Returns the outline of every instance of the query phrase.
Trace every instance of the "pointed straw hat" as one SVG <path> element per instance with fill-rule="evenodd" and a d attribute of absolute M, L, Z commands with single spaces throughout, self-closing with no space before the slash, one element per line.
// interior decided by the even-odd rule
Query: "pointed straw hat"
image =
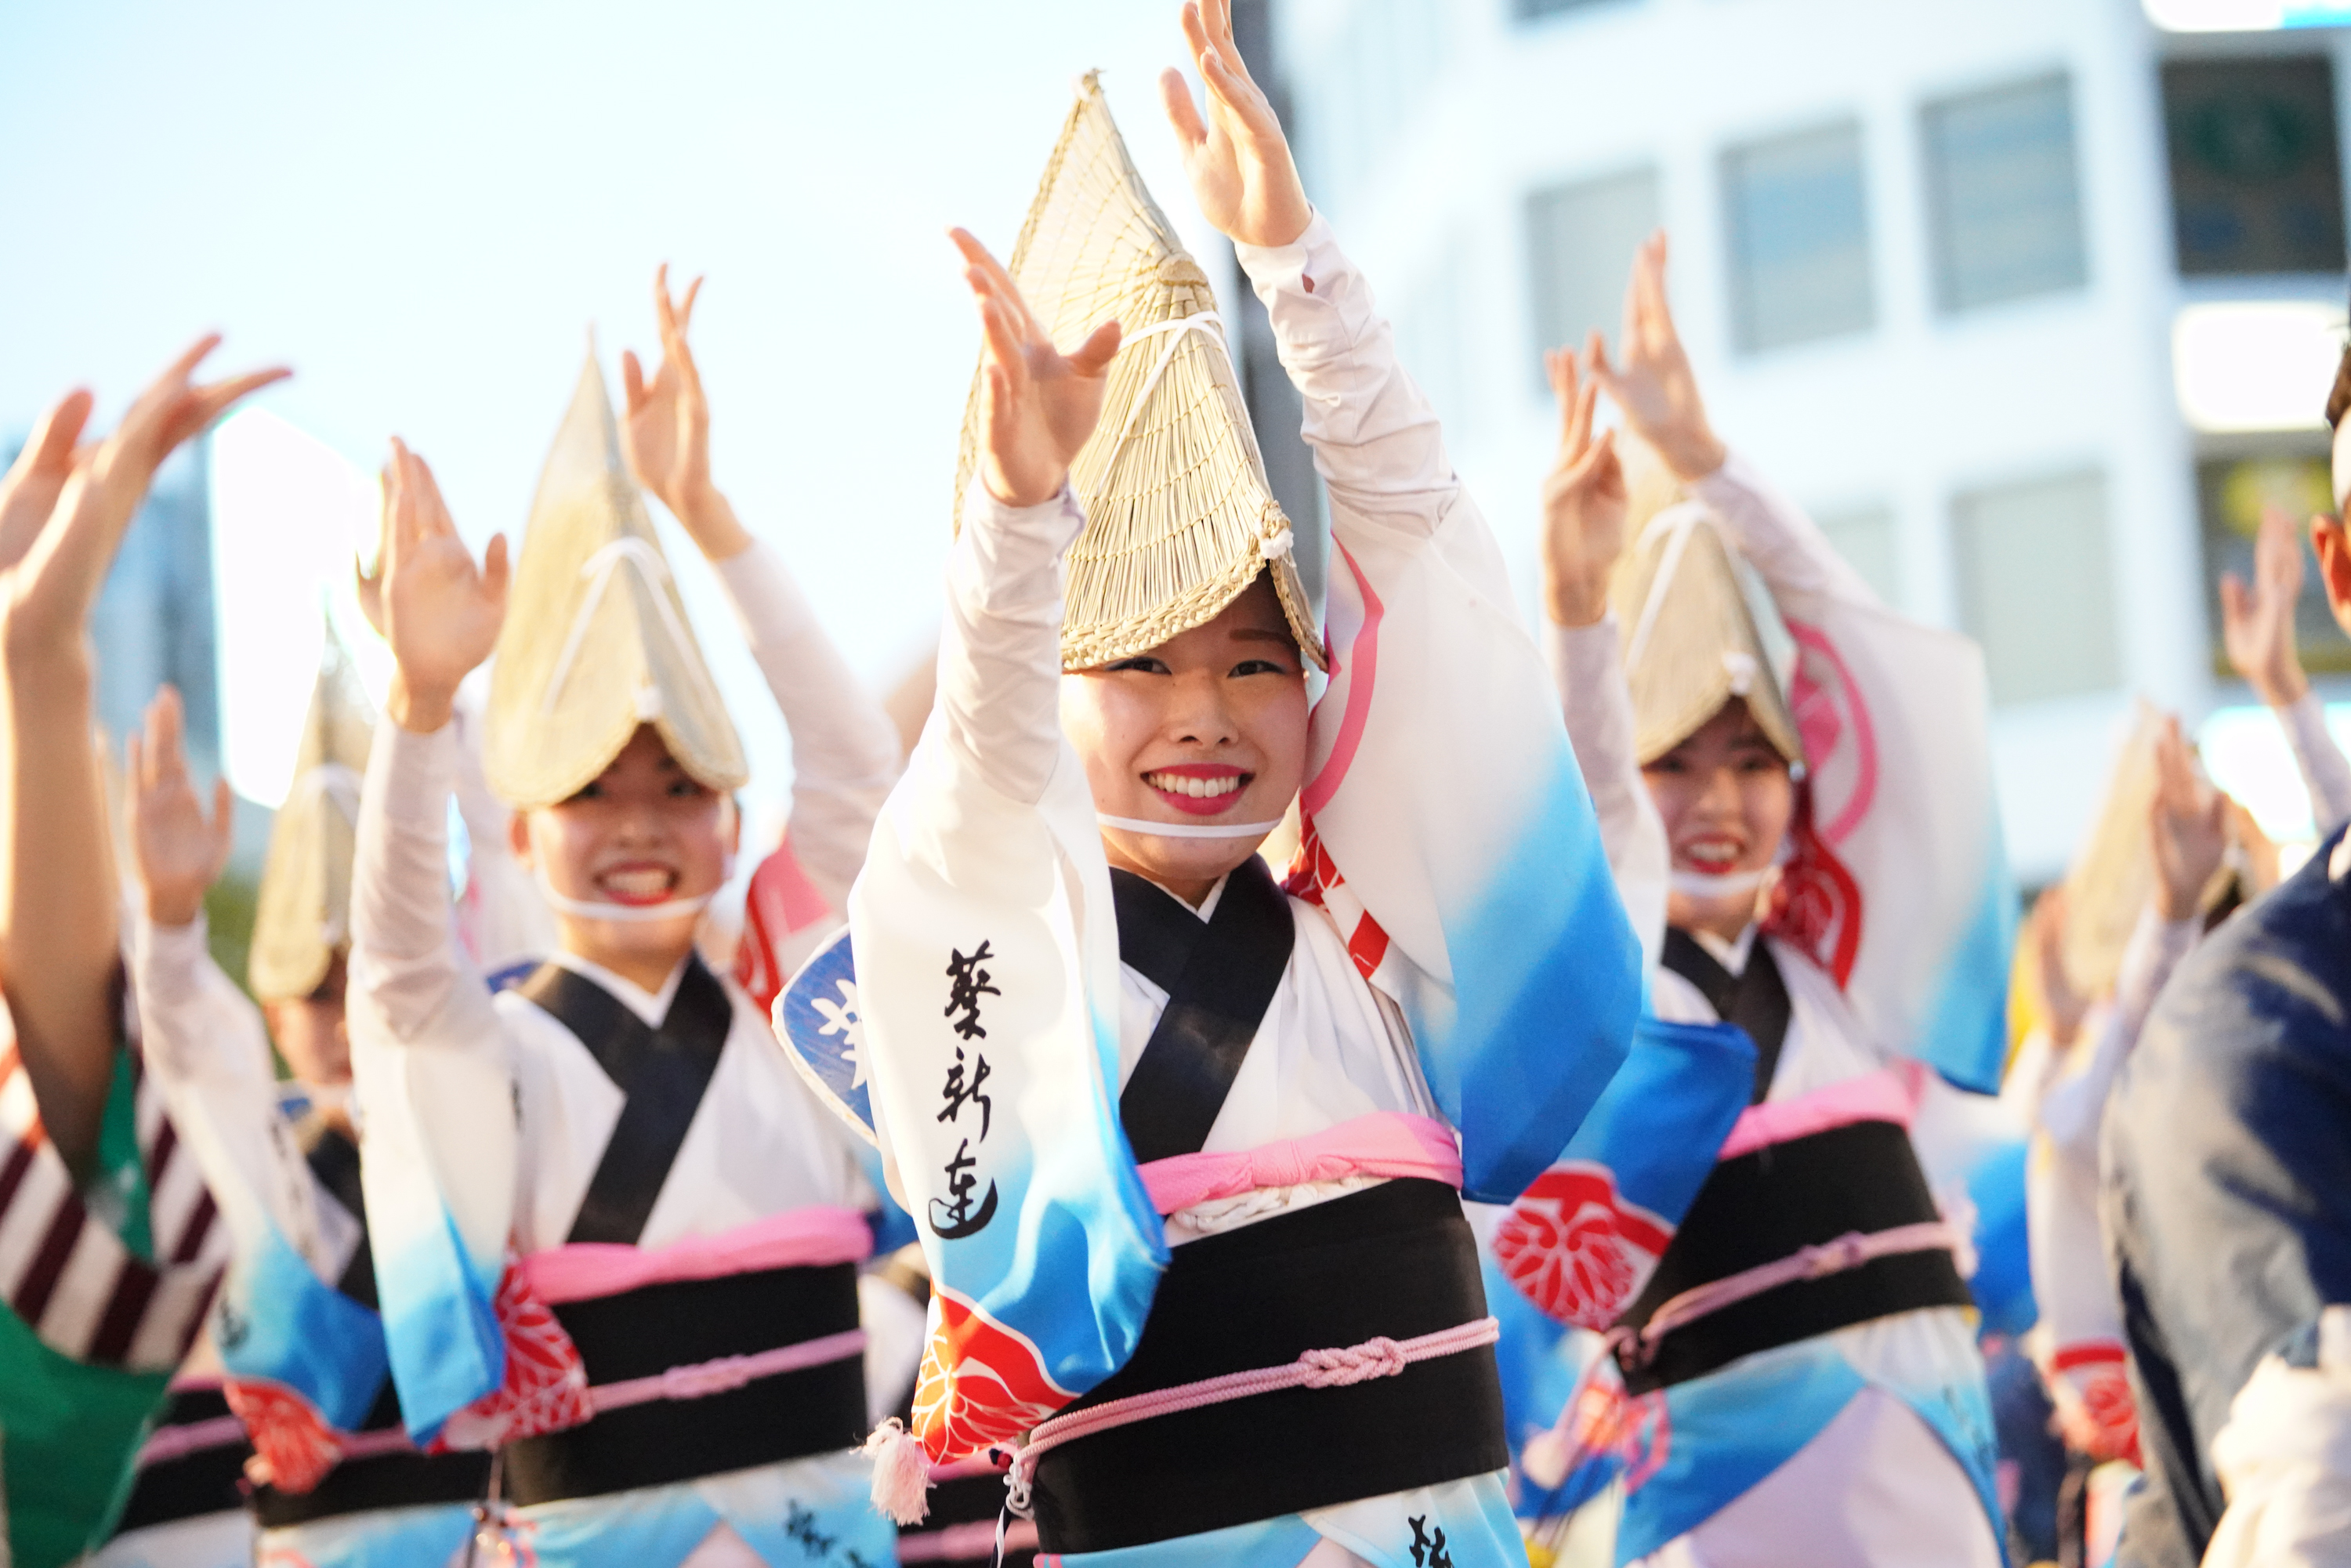
<path fill-rule="evenodd" d="M 2107 994 L 2118 981 L 2124 952 L 2137 921 L 2153 894 L 2155 873 L 2148 848 L 2149 819 L 2158 789 L 2155 750 L 2164 716 L 2143 699 L 2136 699 L 2131 727 L 2116 759 L 2093 825 L 2064 879 L 2064 928 L 2061 949 L 2067 980 L 2079 994 L 2095 998 Z"/>
<path fill-rule="evenodd" d="M 1687 500 L 1656 513 L 1617 568 L 1611 594 L 1624 640 L 1624 661 L 1635 714 L 1635 751 L 1644 767 L 1687 737 L 1733 698 L 1741 698 L 1773 747 L 1792 764 L 1803 761 L 1801 740 L 1788 704 L 1784 684 L 1792 669 L 1792 645 L 1769 598 L 1728 543 L 1713 516 L 1702 506 Z"/>
<path fill-rule="evenodd" d="M 1323 651 L 1293 558 L 1291 524 L 1272 497 L 1229 356 L 1226 329 L 1207 276 L 1183 247 L 1135 170 L 1092 72 L 1085 77 L 1008 265 L 1023 298 L 1057 346 L 1068 350 L 1107 319 L 1123 327 L 1096 431 L 1071 465 L 1071 479 L 1087 525 L 1070 552 L 1062 653 L 1065 669 L 1086 669 L 1141 653 L 1212 619 L 1268 569 L 1301 654 L 1321 668 Z M 985 372 L 975 376 L 962 431 L 956 491 L 958 507 L 976 466 Z"/>
<path fill-rule="evenodd" d="M 521 548 L 492 672 L 486 737 L 486 770 L 493 789 L 515 810 L 535 810 L 567 800 L 595 779 L 624 747 L 641 723 L 653 723 L 674 760 L 696 780 L 716 790 L 737 789 L 748 779 L 743 749 L 695 636 L 635 481 L 627 471 L 604 382 L 592 350 L 546 463 Z"/>
<path fill-rule="evenodd" d="M 275 820 L 258 891 L 247 977 L 254 996 L 266 1002 L 310 997 L 324 980 L 337 953 L 349 940 L 350 895 L 360 785 L 367 763 L 375 717 L 345 649 L 329 623 L 298 754 L 294 781 Z"/>

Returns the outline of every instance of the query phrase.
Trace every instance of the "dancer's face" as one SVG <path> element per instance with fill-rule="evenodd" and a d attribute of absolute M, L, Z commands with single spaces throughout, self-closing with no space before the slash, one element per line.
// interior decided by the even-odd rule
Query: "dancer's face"
<path fill-rule="evenodd" d="M 511 830 L 511 848 L 526 866 L 543 874 L 555 892 L 569 899 L 637 907 L 707 896 L 725 883 L 740 829 L 729 798 L 695 779 L 671 755 L 653 726 L 643 725 L 596 780 L 555 806 L 516 814 Z M 692 946 L 700 915 L 690 911 L 658 919 L 632 921 L 557 914 L 558 935 L 564 949 L 656 990 Z"/>
<path fill-rule="evenodd" d="M 1309 731 L 1304 666 L 1269 577 L 1261 576 L 1217 617 L 1138 656 L 1064 677 L 1061 702 L 1062 727 L 1084 762 L 1096 809 L 1105 815 L 1187 826 L 1276 822 L 1283 816 L 1302 781 Z M 1143 874 L 1196 905 L 1221 877 L 1256 852 L 1266 831 L 1233 837 L 1167 837 L 1104 826 L 1102 836 L 1111 864 Z"/>
<path fill-rule="evenodd" d="M 1674 871 L 1709 876 L 1733 876 L 1764 871 L 1775 862 L 1793 813 L 1794 791 L 1789 768 L 1741 701 L 1733 697 L 1697 731 L 1644 768 L 1644 777 L 1664 823 Z M 1735 936 L 1751 921 L 1757 900 L 1754 891 L 1713 897 L 1677 890 L 1668 895 L 1668 918 L 1676 925 Z"/>
<path fill-rule="evenodd" d="M 268 999 L 262 1007 L 271 1037 L 295 1079 L 312 1089 L 332 1089 L 348 1083 L 351 1077 L 345 1013 L 346 958 L 339 951 L 317 990 L 306 998 Z"/>

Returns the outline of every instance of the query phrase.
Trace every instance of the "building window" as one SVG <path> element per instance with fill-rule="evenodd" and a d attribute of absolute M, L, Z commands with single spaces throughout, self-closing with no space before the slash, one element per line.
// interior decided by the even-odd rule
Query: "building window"
<path fill-rule="evenodd" d="M 1739 347 L 1748 353 L 1869 329 L 1874 315 L 1860 126 L 1850 121 L 1731 148 L 1721 159 L 1731 262 L 1733 309 Z"/>
<path fill-rule="evenodd" d="M 1834 551 L 1891 607 L 1902 603 L 1896 513 L 1888 507 L 1878 505 L 1822 514 L 1814 519 Z"/>
<path fill-rule="evenodd" d="M 1954 539 L 1963 626 L 1983 647 L 1993 702 L 2000 706 L 2113 690 L 2122 684 L 2102 474 L 2087 472 L 2028 484 L 1986 488 L 1959 495 L 1954 503 Z"/>
<path fill-rule="evenodd" d="M 2087 280 L 2069 82 L 2063 74 L 1929 102 L 1921 112 L 1939 308 L 1949 312 L 2082 287 Z"/>
<path fill-rule="evenodd" d="M 2351 674 L 2351 648 L 2334 622 L 2306 536 L 2305 522 L 2314 513 L 2332 513 L 2328 450 L 2322 439 L 2281 443 L 2267 451 L 2203 459 L 2197 467 L 2205 607 L 2209 620 L 2209 659 L 2214 675 L 2234 679 L 2221 639 L 2218 583 L 2224 573 L 2233 572 L 2241 581 L 2252 580 L 2254 542 L 2264 511 L 2275 507 L 2293 519 L 2302 538 L 2305 576 L 2295 609 L 2295 639 L 2304 666 L 2312 673 Z"/>
<path fill-rule="evenodd" d="M 2326 57 L 2311 56 L 2253 59 L 2175 60 L 2163 65 L 2161 78 L 2178 262 L 2184 276 L 2337 272 L 2345 267 L 2345 224 L 2332 67 Z"/>
<path fill-rule="evenodd" d="M 1564 346 L 1580 350 L 1591 330 L 1598 328 L 1613 340 L 1623 319 L 1623 303 L 1635 251 L 1660 222 L 1658 178 L 1655 167 L 1645 167 L 1605 177 L 1570 183 L 1535 193 L 1528 198 L 1527 215 L 1537 354 L 1534 361 L 1540 381 L 1542 350 Z"/>

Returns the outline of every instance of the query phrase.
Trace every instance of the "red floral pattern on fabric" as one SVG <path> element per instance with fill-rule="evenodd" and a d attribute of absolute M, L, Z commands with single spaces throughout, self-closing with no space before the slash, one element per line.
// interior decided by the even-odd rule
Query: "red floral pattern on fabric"
<path fill-rule="evenodd" d="M 939 1318 L 922 1364 L 913 1404 L 913 1430 L 934 1463 L 949 1463 L 1015 1438 L 1076 1397 L 1049 1377 L 1032 1342 L 998 1322 L 967 1299 L 942 1288 L 934 1297 Z"/>
<path fill-rule="evenodd" d="M 1312 816 L 1302 815 L 1301 844 L 1282 883 L 1285 893 L 1325 910 L 1346 937 L 1347 951 L 1361 974 L 1368 982 L 1384 960 L 1391 942 L 1388 935 L 1346 888 L 1343 877 L 1322 843 Z"/>
<path fill-rule="evenodd" d="M 296 1391 L 270 1381 L 233 1378 L 225 1379 L 222 1390 L 226 1403 L 244 1425 L 256 1454 L 246 1463 L 246 1473 L 256 1485 L 270 1485 L 287 1493 L 306 1493 L 315 1489 L 341 1457 L 337 1438 L 315 1406 Z"/>
<path fill-rule="evenodd" d="M 1848 982 L 1857 953 L 1864 913 L 1861 890 L 1855 878 L 1815 831 L 1813 820 L 1813 789 L 1809 781 L 1800 788 L 1788 838 L 1794 853 L 1776 880 L 1763 925 L 1764 932 L 1799 949 L 1842 988 Z"/>
<path fill-rule="evenodd" d="M 451 1417 L 432 1449 L 493 1448 L 502 1442 L 582 1425 L 595 1415 L 584 1367 L 577 1350 L 550 1309 L 530 1289 L 517 1259 L 508 1258 L 493 1305 L 505 1341 L 506 1361 L 503 1385 Z"/>
<path fill-rule="evenodd" d="M 1499 1225 L 1492 1239 L 1496 1260 L 1514 1286 L 1547 1315 L 1596 1332 L 1611 1327 L 1648 1280 L 1672 1230 L 1621 1203 L 1606 1168 L 1583 1162 L 1564 1162 L 1538 1177 Z"/>

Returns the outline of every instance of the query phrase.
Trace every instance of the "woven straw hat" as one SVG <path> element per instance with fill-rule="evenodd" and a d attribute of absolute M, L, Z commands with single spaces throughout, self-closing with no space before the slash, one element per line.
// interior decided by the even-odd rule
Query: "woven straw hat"
<path fill-rule="evenodd" d="M 348 937 L 359 798 L 375 719 L 347 653 L 329 622 L 323 655 L 302 732 L 293 784 L 275 818 L 258 892 L 247 976 L 254 995 L 265 1001 L 300 999 L 315 993 Z"/>
<path fill-rule="evenodd" d="M 1061 653 L 1065 669 L 1086 669 L 1141 653 L 1214 618 L 1269 567 L 1286 618 L 1304 656 L 1322 668 L 1322 648 L 1291 551 L 1291 524 L 1272 497 L 1228 353 L 1225 327 L 1207 276 L 1183 247 L 1136 172 L 1092 72 L 1082 82 L 1008 266 L 1024 298 L 1058 347 L 1072 349 L 1105 319 L 1117 319 L 1123 329 L 1096 431 L 1071 465 L 1071 482 L 1088 519 L 1070 555 Z M 985 372 L 975 377 L 961 435 L 956 495 L 958 507 L 976 466 Z"/>
<path fill-rule="evenodd" d="M 2064 879 L 2065 908 L 2062 953 L 2067 981 L 2082 995 L 2095 998 L 2110 991 L 2118 981 L 2124 952 L 2137 919 L 2152 895 L 2156 875 L 2148 847 L 2149 820 L 2158 784 L 2154 751 L 2164 716 L 2143 699 L 2137 699 L 2130 730 L 2116 758 L 2093 825 Z"/>
<path fill-rule="evenodd" d="M 623 748 L 641 723 L 653 723 L 673 758 L 694 778 L 713 789 L 734 790 L 748 779 L 743 748 L 694 635 L 637 486 L 625 465 L 605 383 L 591 349 L 573 400 L 546 462 L 520 551 L 492 671 L 486 738 L 486 771 L 493 789 L 515 810 L 535 810 L 567 800 L 595 779 Z"/>
<path fill-rule="evenodd" d="M 1792 667 L 1792 644 L 1769 599 L 1727 542 L 1712 515 L 1696 502 L 1681 502 L 1656 514 L 1617 568 L 1611 596 L 1624 636 L 1624 660 L 1635 709 L 1636 756 L 1644 767 L 1690 736 L 1733 697 L 1740 697 L 1774 748 L 1792 764 L 1802 761 L 1802 745 L 1785 695 L 1785 681 Z"/>

